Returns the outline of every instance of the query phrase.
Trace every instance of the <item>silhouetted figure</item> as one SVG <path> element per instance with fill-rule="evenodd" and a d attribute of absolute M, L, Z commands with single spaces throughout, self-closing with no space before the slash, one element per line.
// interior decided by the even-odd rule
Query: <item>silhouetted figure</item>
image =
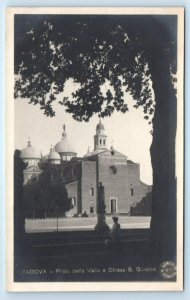
<path fill-rule="evenodd" d="M 99 213 L 105 213 L 105 207 L 106 209 L 105 200 L 105 196 L 104 185 L 103 187 L 102 182 L 99 182 L 98 192 L 98 196 L 97 211 Z"/>
<path fill-rule="evenodd" d="M 114 243 L 121 243 L 121 233 L 120 224 L 118 222 L 118 217 L 114 217 L 112 218 L 114 223 L 112 227 L 110 237 L 111 235 L 111 241 Z"/>
<path fill-rule="evenodd" d="M 81 217 L 88 217 L 88 215 L 86 211 L 83 212 L 85 213 L 82 213 Z"/>
<path fill-rule="evenodd" d="M 111 230 L 109 237 L 106 239 L 105 244 L 107 250 L 111 250 L 118 253 L 121 251 L 122 241 L 121 232 L 121 228 L 119 223 L 118 222 L 118 217 L 113 216 L 115 217 L 112 218 L 114 223 Z"/>

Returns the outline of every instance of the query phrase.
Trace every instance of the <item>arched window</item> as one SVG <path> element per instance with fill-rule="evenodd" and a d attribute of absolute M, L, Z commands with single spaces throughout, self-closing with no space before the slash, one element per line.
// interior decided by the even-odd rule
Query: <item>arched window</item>
<path fill-rule="evenodd" d="M 131 196 L 135 195 L 134 194 L 134 189 L 132 188 L 130 189 L 131 193 Z"/>
<path fill-rule="evenodd" d="M 91 214 L 95 213 L 94 212 L 94 203 L 92 202 L 90 202 L 90 209 L 89 209 Z"/>
<path fill-rule="evenodd" d="M 90 190 L 90 196 L 94 196 L 94 188 L 91 187 Z"/>

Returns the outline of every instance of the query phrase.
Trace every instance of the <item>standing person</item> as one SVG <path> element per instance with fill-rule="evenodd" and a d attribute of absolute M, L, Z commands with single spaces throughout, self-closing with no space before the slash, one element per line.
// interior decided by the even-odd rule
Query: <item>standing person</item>
<path fill-rule="evenodd" d="M 111 230 L 111 239 L 112 243 L 118 244 L 116 243 L 121 243 L 121 227 L 119 223 L 118 222 L 118 217 L 114 217 L 116 216 L 112 217 L 112 219 L 114 223 Z"/>
<path fill-rule="evenodd" d="M 106 248 L 109 249 L 113 250 L 115 252 L 120 252 L 121 250 L 121 227 L 119 223 L 118 222 L 118 217 L 114 216 L 112 219 L 114 223 L 111 230 L 110 235 L 108 239 L 106 239 L 105 244 Z"/>

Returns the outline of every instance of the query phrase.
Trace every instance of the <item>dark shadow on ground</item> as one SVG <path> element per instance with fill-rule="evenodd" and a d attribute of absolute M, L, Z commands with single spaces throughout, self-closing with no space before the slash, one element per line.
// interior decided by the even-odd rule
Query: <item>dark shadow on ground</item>
<path fill-rule="evenodd" d="M 22 251 L 22 255 L 15 255 L 15 270 L 14 274 L 16 282 L 28 282 L 61 281 L 82 281 L 86 282 L 89 281 L 162 281 L 163 279 L 160 273 L 160 264 L 155 257 L 151 257 L 151 251 L 149 241 L 149 230 L 145 229 L 123 230 L 123 240 L 122 245 L 114 250 L 105 248 L 105 236 L 97 235 L 95 231 L 81 232 L 64 232 L 29 234 L 26 235 L 25 244 Z"/>

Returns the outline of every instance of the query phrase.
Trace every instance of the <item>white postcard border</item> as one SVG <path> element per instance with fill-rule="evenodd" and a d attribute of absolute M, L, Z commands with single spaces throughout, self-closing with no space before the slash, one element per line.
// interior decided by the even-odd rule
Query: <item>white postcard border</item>
<path fill-rule="evenodd" d="M 184 111 L 183 100 L 184 96 L 183 91 L 184 69 L 184 8 L 180 7 L 159 7 L 155 8 L 149 7 L 127 7 L 74 7 L 31 7 L 19 7 L 15 8 L 7 8 L 6 53 L 6 78 L 7 82 L 6 87 L 6 151 L 7 155 L 6 160 L 6 196 L 7 202 L 6 206 L 7 212 L 6 220 L 7 254 L 6 260 L 7 270 L 7 291 L 20 291 L 24 292 L 29 291 L 84 291 L 181 291 L 183 288 L 183 147 L 184 143 L 183 138 L 183 130 L 184 124 L 183 115 Z M 14 14 L 63 14 L 131 14 L 163 14 L 178 15 L 178 96 L 177 110 L 178 114 L 177 125 L 176 152 L 177 186 L 177 254 L 178 252 L 177 263 L 178 267 L 177 274 L 177 282 L 92 282 L 58 282 L 47 282 L 31 283 L 25 282 L 19 283 L 13 281 L 13 243 L 14 233 L 13 220 L 13 170 L 14 136 L 14 96 L 13 98 L 14 85 Z"/>

